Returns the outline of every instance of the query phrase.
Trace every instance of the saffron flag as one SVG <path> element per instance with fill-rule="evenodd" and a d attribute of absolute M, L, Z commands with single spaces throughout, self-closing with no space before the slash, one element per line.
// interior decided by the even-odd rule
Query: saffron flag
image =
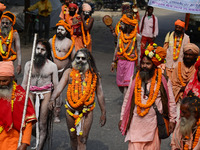
<path fill-rule="evenodd" d="M 200 14 L 200 0 L 149 0 L 148 6 L 149 5 L 155 7 L 166 9 L 179 12 L 195 14 Z"/>

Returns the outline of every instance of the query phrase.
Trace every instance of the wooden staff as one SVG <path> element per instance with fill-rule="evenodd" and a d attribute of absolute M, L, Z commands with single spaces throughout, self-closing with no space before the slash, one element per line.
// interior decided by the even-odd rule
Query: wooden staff
<path fill-rule="evenodd" d="M 24 125 L 25 118 L 27 107 L 29 95 L 30 86 L 30 82 L 32 71 L 34 57 L 35 53 L 35 49 L 37 37 L 37 33 L 35 33 L 34 38 L 33 46 L 32 51 L 31 61 L 29 73 L 27 86 L 26 91 L 26 95 L 25 100 L 23 113 L 22 120 L 21 124 L 20 133 L 18 144 L 18 148 L 21 144 L 22 136 L 23 123 Z"/>

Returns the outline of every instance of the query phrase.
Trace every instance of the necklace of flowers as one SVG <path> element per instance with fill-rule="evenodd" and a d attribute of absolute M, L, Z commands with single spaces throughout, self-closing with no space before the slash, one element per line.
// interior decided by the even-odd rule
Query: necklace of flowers
<path fill-rule="evenodd" d="M 94 102 L 93 105 L 90 107 L 89 108 L 85 107 L 83 108 L 81 113 L 78 115 L 76 115 L 73 113 L 68 109 L 68 105 L 66 104 L 65 106 L 67 113 L 75 119 L 74 127 L 73 127 L 69 130 L 72 132 L 76 131 L 76 126 L 79 125 L 80 122 L 83 116 L 87 116 L 88 113 L 94 109 L 96 104 Z M 80 131 L 79 135 L 82 135 L 83 133 L 83 131 Z"/>
<path fill-rule="evenodd" d="M 122 21 L 118 21 L 118 23 L 116 25 L 115 29 L 115 33 L 118 37 L 118 33 L 120 32 L 120 22 Z"/>
<path fill-rule="evenodd" d="M 68 57 L 71 53 L 73 49 L 75 42 L 74 38 L 72 37 L 71 36 L 72 43 L 70 48 L 66 55 L 62 57 L 57 56 L 55 47 L 55 43 L 56 35 L 54 35 L 52 41 L 52 50 L 55 58 L 61 60 L 65 60 L 67 57 L 68 59 Z"/>
<path fill-rule="evenodd" d="M 173 60 L 177 60 L 179 56 L 180 51 L 182 43 L 183 35 L 180 37 L 178 48 L 179 49 L 176 49 L 177 37 L 176 35 L 175 38 L 174 43 L 173 54 Z M 176 50 L 177 50 L 177 51 L 176 52 Z"/>
<path fill-rule="evenodd" d="M 64 16 L 66 14 L 67 6 L 66 4 L 64 10 Z"/>
<path fill-rule="evenodd" d="M 90 38 L 89 30 L 87 30 L 87 41 L 86 39 L 85 30 L 84 29 L 83 22 L 81 22 L 81 28 L 83 36 L 83 40 L 84 44 L 88 46 L 91 41 L 91 36 Z M 86 21 L 87 26 L 88 25 L 90 18 L 90 16 Z"/>
<path fill-rule="evenodd" d="M 183 81 L 181 73 L 181 62 L 179 62 L 178 65 L 178 77 L 180 82 L 183 87 L 187 86 L 186 85 Z"/>
<path fill-rule="evenodd" d="M 137 49 L 135 47 L 136 35 L 133 39 L 133 40 L 129 40 L 129 41 L 126 47 L 124 49 L 124 43 L 122 38 L 119 38 L 119 46 L 120 52 L 117 52 L 118 55 L 123 55 L 126 59 L 130 61 L 134 61 L 137 60 L 137 56 L 138 58 L 137 53 Z M 135 57 L 133 58 L 130 57 L 131 53 L 132 54 L 134 47 L 135 49 Z M 130 49 L 129 53 L 126 52 L 130 46 L 131 42 L 132 41 L 131 51 Z M 121 34 L 120 37 L 124 35 L 122 34 Z"/>
<path fill-rule="evenodd" d="M 6 61 L 11 61 L 16 59 L 16 57 L 17 53 L 11 48 L 12 44 L 13 36 L 13 28 L 11 28 L 11 31 L 10 31 L 8 36 L 5 38 L 4 39 L 2 35 L 0 35 L 0 54 L 2 58 L 8 60 Z M 7 52 L 3 50 L 3 44 L 6 44 L 8 48 L 8 51 Z M 13 55 L 11 55 L 13 56 L 9 58 L 10 52 L 11 51 Z M 1 34 L 1 29 L 0 32 Z"/>
<path fill-rule="evenodd" d="M 81 75 L 79 71 L 74 69 L 73 68 L 70 74 L 71 79 L 72 77 L 72 83 L 68 85 L 67 96 L 67 100 L 69 103 L 73 108 L 77 108 L 83 105 L 88 106 L 94 103 L 95 93 L 97 81 L 97 76 L 96 74 L 92 74 L 91 71 L 88 70 L 85 74 L 85 79 L 82 83 L 81 80 Z M 83 90 L 82 88 L 83 85 Z"/>
<path fill-rule="evenodd" d="M 196 124 L 197 126 L 195 137 L 193 141 L 192 149 L 194 149 L 198 142 L 200 137 L 200 118 Z M 187 144 L 184 145 L 184 150 L 189 150 L 189 145 Z M 185 136 L 185 139 L 189 139 L 189 137 L 187 136 Z"/>
<path fill-rule="evenodd" d="M 141 100 L 141 87 L 142 81 L 140 77 L 139 76 L 139 70 L 136 76 L 136 80 L 135 84 L 136 82 L 135 89 L 135 103 L 137 106 L 137 114 L 142 117 L 146 115 L 149 111 L 150 108 L 155 101 L 158 95 L 160 88 L 161 85 L 162 71 L 161 69 L 156 69 L 151 81 L 150 91 L 148 100 L 147 100 L 146 104 L 143 104 Z M 154 92 L 154 87 L 156 83 L 156 79 L 158 73 L 158 79 L 156 89 Z M 141 108 L 145 110 L 142 112 Z"/>

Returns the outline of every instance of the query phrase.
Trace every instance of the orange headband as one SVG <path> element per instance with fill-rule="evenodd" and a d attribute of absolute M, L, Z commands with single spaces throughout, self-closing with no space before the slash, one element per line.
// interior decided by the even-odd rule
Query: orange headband
<path fill-rule="evenodd" d="M 71 32 L 71 28 L 69 24 L 68 24 L 62 20 L 61 20 L 55 25 L 58 26 L 62 26 L 69 32 Z"/>
<path fill-rule="evenodd" d="M 175 27 L 177 25 L 183 27 L 181 28 L 185 28 L 185 22 L 182 21 L 178 19 L 175 23 Z"/>
<path fill-rule="evenodd" d="M 16 20 L 16 16 L 12 13 L 9 11 L 7 11 L 3 13 L 1 17 L 1 21 L 3 18 L 6 18 L 11 21 L 13 26 L 15 25 Z M 7 14 L 11 14 L 13 17 L 13 21 L 12 18 L 11 19 Z"/>
<path fill-rule="evenodd" d="M 138 23 L 137 19 L 131 19 L 126 16 L 126 14 L 124 14 L 120 20 L 120 21 L 124 22 L 124 23 L 129 25 L 136 26 Z"/>

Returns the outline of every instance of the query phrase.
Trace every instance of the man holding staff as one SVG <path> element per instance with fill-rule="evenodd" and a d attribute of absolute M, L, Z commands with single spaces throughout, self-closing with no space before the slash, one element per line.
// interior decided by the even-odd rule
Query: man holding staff
<path fill-rule="evenodd" d="M 36 119 L 34 108 L 32 104 L 30 99 L 28 99 L 27 107 L 26 112 L 23 129 L 22 132 L 22 138 L 21 145 L 18 147 L 19 134 L 20 132 L 22 118 L 25 100 L 26 93 L 24 89 L 14 81 L 14 69 L 13 62 L 11 61 L 2 61 L 0 64 L 0 102 L 1 106 L 0 113 L 0 149 L 3 150 L 26 150 L 27 146 L 30 145 L 32 126 L 35 123 Z"/>
<path fill-rule="evenodd" d="M 38 40 L 36 44 L 36 48 L 31 77 L 30 90 L 30 97 L 32 101 L 35 106 L 36 113 L 36 117 L 37 117 L 39 122 L 36 126 L 36 148 L 38 145 L 38 150 L 39 150 L 43 149 L 44 145 L 47 135 L 47 125 L 48 115 L 49 111 L 48 106 L 51 95 L 51 91 L 57 87 L 58 81 L 58 73 L 56 64 L 55 64 L 50 60 L 51 58 L 50 44 L 47 42 L 42 40 Z M 26 88 L 28 80 L 28 73 L 30 69 L 30 61 L 28 61 L 25 66 L 24 72 L 24 76 L 22 84 L 23 87 Z"/>

